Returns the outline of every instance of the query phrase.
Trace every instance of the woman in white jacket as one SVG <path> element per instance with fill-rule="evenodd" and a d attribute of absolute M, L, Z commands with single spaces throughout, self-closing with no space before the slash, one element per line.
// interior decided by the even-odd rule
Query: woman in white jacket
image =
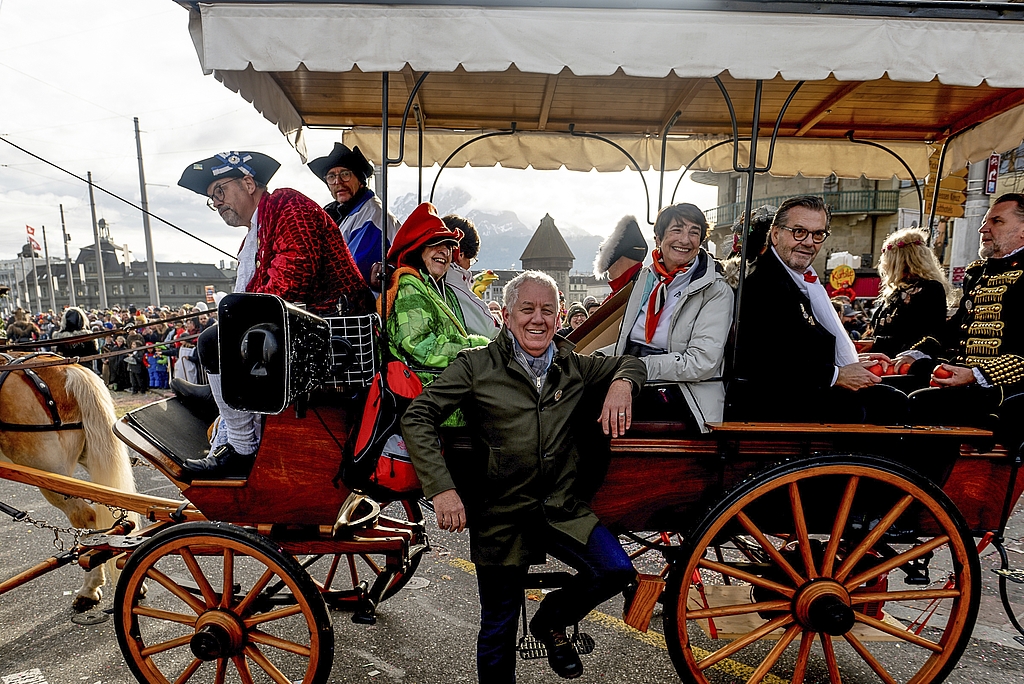
<path fill-rule="evenodd" d="M 703 213 L 695 205 L 685 203 L 668 206 L 661 210 L 654 226 L 656 250 L 652 254 L 654 262 L 641 270 L 627 304 L 614 353 L 641 357 L 648 369 L 648 383 L 632 413 L 640 420 L 669 420 L 682 422 L 688 430 L 707 432 L 706 422 L 722 421 L 725 392 L 722 378 L 726 345 L 732 322 L 734 294 L 722 275 L 720 265 L 700 246 L 707 237 L 708 223 Z"/>

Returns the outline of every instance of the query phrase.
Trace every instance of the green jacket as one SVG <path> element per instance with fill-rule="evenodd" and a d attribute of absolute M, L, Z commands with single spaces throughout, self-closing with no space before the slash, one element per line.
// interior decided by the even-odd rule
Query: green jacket
<path fill-rule="evenodd" d="M 574 410 L 584 397 L 603 396 L 612 381 L 623 378 L 632 381 L 635 395 L 646 379 L 646 367 L 635 357 L 593 357 L 574 354 L 572 344 L 558 338 L 558 348 L 540 395 L 524 369 L 513 357 L 511 337 L 503 330 L 486 347 L 462 351 L 448 367 L 411 405 L 402 419 L 403 436 L 427 498 L 454 487 L 466 506 L 471 538 L 472 562 L 483 565 L 517 565 L 544 562 L 543 530 L 551 527 L 585 544 L 598 519 L 572 492 L 580 459 L 569 424 Z M 472 442 L 472 453 L 443 455 L 439 443 L 438 424 L 457 406 L 464 412 Z"/>

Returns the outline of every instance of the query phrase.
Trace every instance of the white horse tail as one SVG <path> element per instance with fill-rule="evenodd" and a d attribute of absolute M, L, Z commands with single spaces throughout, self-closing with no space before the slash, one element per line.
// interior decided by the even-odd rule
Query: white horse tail
<path fill-rule="evenodd" d="M 91 481 L 129 493 L 137 492 L 127 447 L 113 435 L 112 426 L 116 419 L 113 402 L 109 392 L 98 375 L 88 369 L 75 365 L 64 366 L 66 371 L 65 388 L 69 395 L 77 401 L 85 433 L 85 447 L 80 460 L 90 475 Z M 106 506 L 96 506 L 98 528 L 110 527 L 114 521 L 113 515 Z M 131 512 L 129 518 L 138 526 L 139 516 Z"/>

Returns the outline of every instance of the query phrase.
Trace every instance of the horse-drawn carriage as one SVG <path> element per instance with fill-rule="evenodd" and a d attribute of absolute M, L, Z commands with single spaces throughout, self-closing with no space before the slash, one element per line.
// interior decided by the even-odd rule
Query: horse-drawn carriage
<path fill-rule="evenodd" d="M 345 142 L 380 151 L 385 205 L 388 165 L 403 162 L 407 117 L 416 114 L 419 164 L 448 163 L 611 170 L 637 168 L 675 169 L 733 170 L 743 173 L 748 217 L 756 173 L 910 179 L 917 187 L 935 153 L 939 175 L 1024 139 L 1024 82 L 1016 66 L 1024 48 L 1022 12 L 1011 4 L 865 1 L 834 3 L 735 3 L 723 9 L 535 7 L 211 3 L 190 7 L 193 36 L 204 68 L 255 105 L 301 148 L 302 126 L 351 126 Z M 703 436 L 680 436 L 672 423 L 649 423 L 640 416 L 627 436 L 611 440 L 608 470 L 591 503 L 605 524 L 667 560 L 662 574 L 645 575 L 628 609 L 628 622 L 645 630 L 660 597 L 672 661 L 685 681 L 942 681 L 969 641 L 980 599 L 979 545 L 995 544 L 1007 569 L 1001 534 L 1024 488 L 1019 453 L 995 444 L 988 430 L 949 427 L 720 423 Z M 186 503 L 119 493 L 0 463 L 1 476 L 137 511 L 154 523 L 140 532 L 93 538 L 82 556 L 88 566 L 116 557 L 123 566 L 115 600 L 117 639 L 139 681 L 185 681 L 202 669 L 223 682 L 229 668 L 279 681 L 326 682 L 332 661 L 333 632 L 325 605 L 348 603 L 363 622 L 412 575 L 427 543 L 417 503 L 409 501 L 382 512 L 337 477 L 358 403 L 343 391 L 309 400 L 309 392 L 329 375 L 330 352 L 319 347 L 320 375 L 292 362 L 288 308 L 277 304 L 278 356 L 261 359 L 241 352 L 240 340 L 267 315 L 246 315 L 222 353 L 240 364 L 277 363 L 277 370 L 261 377 L 279 384 L 238 385 L 237 403 L 269 413 L 253 472 L 245 481 L 190 481 L 180 462 L 205 447 L 203 422 L 174 399 L 134 412 L 117 425 L 117 433 L 181 488 Z M 614 315 L 604 315 L 583 348 L 614 327 Z M 740 137 L 737 109 L 751 112 L 751 133 Z M 388 100 L 395 74 L 405 111 Z M 452 455 L 467 447 L 456 433 L 447 443 Z M 146 582 L 162 585 L 161 603 L 146 593 Z M 999 581 L 1011 620 L 1018 626 L 1002 576 Z M 762 120 L 762 105 L 774 107 L 775 121 Z"/>

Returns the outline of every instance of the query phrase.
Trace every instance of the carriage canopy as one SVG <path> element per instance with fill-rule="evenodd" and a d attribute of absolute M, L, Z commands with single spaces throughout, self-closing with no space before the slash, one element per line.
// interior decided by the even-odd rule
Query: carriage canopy
<path fill-rule="evenodd" d="M 1020 4 L 859 0 L 833 3 L 573 0 L 552 3 L 507 1 L 499 4 L 264 2 L 190 3 L 190 28 L 203 68 L 249 101 L 284 133 L 303 156 L 302 127 L 345 127 L 345 140 L 371 154 L 380 150 L 381 72 L 392 74 L 389 125 L 397 126 L 416 78 L 430 72 L 414 99 L 425 121 L 424 165 L 442 161 L 458 144 L 483 130 L 517 129 L 514 136 L 492 138 L 467 148 L 451 163 L 491 166 L 617 170 L 628 166 L 623 156 L 602 142 L 571 137 L 568 130 L 605 134 L 632 154 L 642 168 L 660 168 L 661 134 L 669 127 L 665 169 L 678 169 L 701 150 L 732 134 L 729 111 L 714 77 L 718 76 L 732 97 L 740 121 L 750 118 L 757 79 L 765 81 L 760 122 L 762 134 L 769 134 L 779 109 L 797 81 L 805 81 L 783 117 L 772 173 L 908 178 L 906 170 L 886 153 L 850 144 L 845 135 L 882 142 L 905 158 L 918 178 L 928 174 L 928 159 L 937 144 L 963 131 L 949 146 L 944 172 L 1017 145 L 1024 135 L 1024 14 Z M 732 151 L 725 146 L 704 157 L 699 168 L 731 169 Z"/>

